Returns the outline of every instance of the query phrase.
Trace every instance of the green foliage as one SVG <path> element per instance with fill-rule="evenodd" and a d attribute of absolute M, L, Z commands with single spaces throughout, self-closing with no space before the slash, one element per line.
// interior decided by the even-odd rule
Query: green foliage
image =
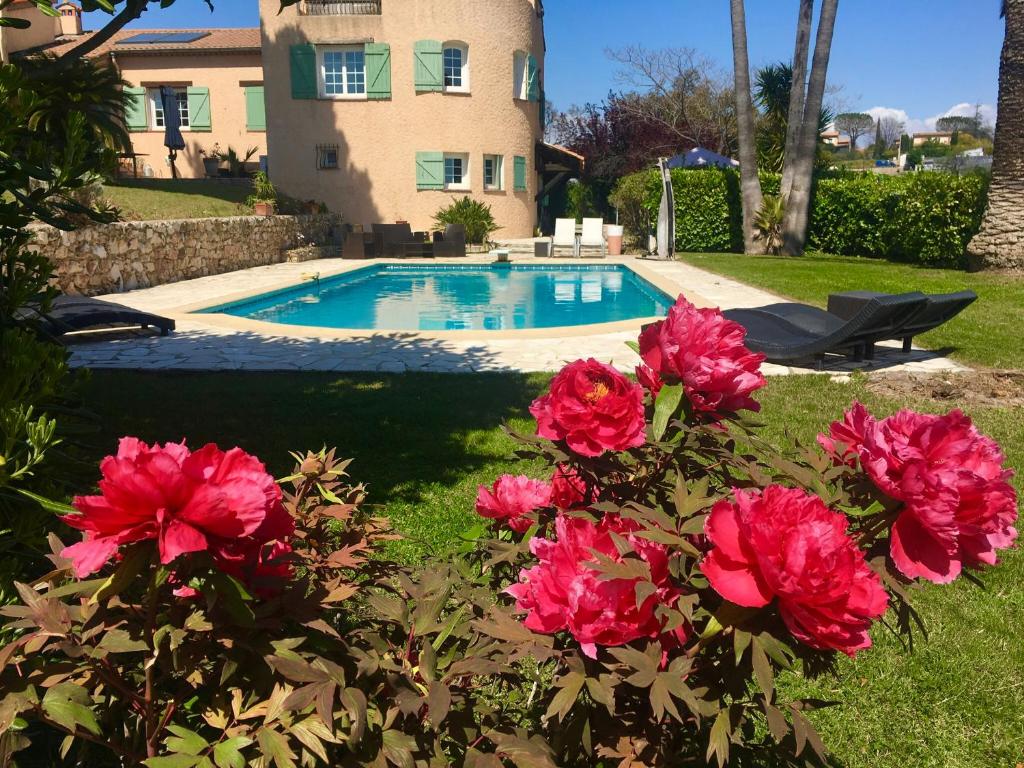
<path fill-rule="evenodd" d="M 483 244 L 489 241 L 490 235 L 499 229 L 494 219 L 490 205 L 474 200 L 467 195 L 461 198 L 453 198 L 453 202 L 449 205 L 440 209 L 434 216 L 435 225 L 442 228 L 449 224 L 462 224 L 465 228 L 466 242 L 470 244 Z"/>
<path fill-rule="evenodd" d="M 585 180 L 573 180 L 566 186 L 566 201 L 564 213 L 566 218 L 572 218 L 579 222 L 586 217 L 595 217 L 602 216 L 601 193 L 598 184 Z"/>
<path fill-rule="evenodd" d="M 36 219 L 67 230 L 84 221 L 110 221 L 117 211 L 97 206 L 93 194 L 98 180 L 113 168 L 125 135 L 120 123 L 121 103 L 120 80 L 114 71 L 88 62 L 76 62 L 55 75 L 45 62 L 0 66 L 0 100 L 5 116 L 0 122 L 0 285 L 0 539 L 0 602 L 8 602 L 13 577 L 32 578 L 43 570 L 42 546 L 52 519 L 42 508 L 39 494 L 52 493 L 60 476 L 48 463 L 64 429 L 54 423 L 52 413 L 63 412 L 61 426 L 76 416 L 67 409 L 68 376 L 65 349 L 47 341 L 36 327 L 38 318 L 46 313 L 56 292 L 50 285 L 52 266 L 45 258 L 28 250 L 31 239 L 30 224 Z"/>
<path fill-rule="evenodd" d="M 785 204 L 783 198 L 779 195 L 764 195 L 761 207 L 757 213 L 754 223 L 758 239 L 762 242 L 764 251 L 769 254 L 776 254 L 780 252 L 783 241 L 783 221 L 785 213 Z"/>
<path fill-rule="evenodd" d="M 267 202 L 271 203 L 276 201 L 278 196 L 276 189 L 265 172 L 260 171 L 253 175 L 252 184 L 253 191 L 247 200 L 248 205 L 258 202 Z"/>
<path fill-rule="evenodd" d="M 777 63 L 762 68 L 756 71 L 754 87 L 754 98 L 759 109 L 756 140 L 758 156 L 758 166 L 760 170 L 778 173 L 782 172 L 785 159 L 785 147 L 793 73 L 792 68 L 788 63 Z M 818 129 L 819 135 L 833 120 L 833 114 L 824 106 L 819 112 Z"/>
<path fill-rule="evenodd" d="M 657 173 L 639 172 L 622 177 L 616 184 L 609 198 L 609 203 L 617 209 L 620 222 L 629 241 L 645 250 L 648 246 L 648 239 L 656 223 L 657 215 L 657 204 L 652 210 L 647 201 L 660 198 L 660 183 Z"/>
<path fill-rule="evenodd" d="M 957 175 L 944 173 L 885 175 L 869 173 L 838 172 L 819 175 L 812 201 L 808 243 L 812 249 L 834 254 L 867 256 L 932 265 L 963 266 L 963 257 L 967 244 L 979 228 L 987 193 L 987 175 L 980 173 Z M 742 251 L 742 210 L 737 172 L 730 169 L 673 170 L 672 175 L 676 209 L 676 248 L 686 252 Z M 661 194 L 655 170 L 623 178 L 622 185 L 648 191 L 644 204 L 648 214 L 656 218 Z M 766 197 L 779 194 L 780 175 L 761 172 L 761 186 Z"/>

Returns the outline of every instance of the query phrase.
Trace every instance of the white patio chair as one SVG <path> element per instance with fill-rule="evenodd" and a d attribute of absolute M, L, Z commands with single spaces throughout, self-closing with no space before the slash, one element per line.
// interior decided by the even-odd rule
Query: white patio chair
<path fill-rule="evenodd" d="M 580 240 L 580 253 L 582 254 L 584 249 L 599 249 L 603 258 L 607 252 L 607 246 L 603 231 L 604 224 L 603 219 L 597 218 L 584 218 Z"/>
<path fill-rule="evenodd" d="M 575 228 L 576 226 L 574 219 L 568 219 L 558 218 L 555 224 L 555 232 L 551 242 L 551 256 L 559 256 L 559 250 L 571 249 L 571 257 L 577 256 L 577 244 Z"/>

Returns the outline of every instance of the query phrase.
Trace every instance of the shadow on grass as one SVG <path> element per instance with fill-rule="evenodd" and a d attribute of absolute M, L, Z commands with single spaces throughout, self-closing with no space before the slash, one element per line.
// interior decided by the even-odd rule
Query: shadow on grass
<path fill-rule="evenodd" d="M 219 199 L 228 202 L 243 203 L 252 191 L 247 179 L 236 179 L 229 182 L 213 179 L 127 179 L 121 178 L 105 185 L 111 187 L 136 189 L 176 194 L 195 195 Z"/>

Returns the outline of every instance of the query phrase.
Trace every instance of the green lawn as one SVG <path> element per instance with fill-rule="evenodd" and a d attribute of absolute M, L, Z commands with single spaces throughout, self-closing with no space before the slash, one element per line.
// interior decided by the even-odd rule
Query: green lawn
<path fill-rule="evenodd" d="M 121 209 L 123 218 L 130 220 L 197 218 L 248 215 L 252 210 L 243 203 L 251 193 L 250 185 L 229 183 L 207 180 L 140 179 L 136 180 L 122 180 L 104 185 L 104 196 L 113 204 Z"/>
<path fill-rule="evenodd" d="M 117 436 L 130 433 L 152 442 L 188 438 L 193 445 L 213 440 L 225 446 L 237 444 L 263 458 L 277 475 L 291 469 L 287 451 L 337 445 L 340 455 L 356 457 L 351 469 L 356 479 L 369 483 L 370 496 L 408 537 L 399 553 L 412 559 L 426 550 L 442 551 L 472 522 L 475 488 L 504 471 L 523 471 L 512 458 L 513 443 L 499 428 L 505 422 L 522 431 L 533 428 L 526 407 L 548 382 L 546 375 L 481 374 L 472 376 L 215 373 L 193 374 L 95 372 L 85 390 L 86 400 L 100 416 L 101 434 L 94 440 L 94 459 L 113 449 Z M 842 679 L 811 682 L 791 677 L 785 685 L 791 690 L 841 702 L 846 706 L 814 715 L 827 742 L 845 768 L 991 768 L 1024 762 L 1024 644 L 1020 635 L 1024 611 L 1024 555 L 1013 551 L 1002 566 L 988 574 L 984 592 L 962 580 L 951 587 L 922 589 L 917 603 L 933 633 L 911 656 L 881 630 L 875 633 L 877 647 L 842 665 Z M 781 441 L 788 435 L 807 441 L 856 396 L 880 414 L 903 405 L 870 394 L 861 379 L 838 384 L 821 375 L 772 379 L 761 397 L 767 436 Z M 976 422 L 1004 445 L 1014 466 L 1024 467 L 1024 420 L 1009 408 L 974 409 Z M 917 407 L 935 409 L 936 403 L 914 403 Z"/>
<path fill-rule="evenodd" d="M 929 269 L 871 259 L 815 255 L 796 258 L 739 255 L 735 254 L 685 254 L 681 258 L 688 263 L 800 301 L 825 306 L 829 293 L 858 289 L 875 290 L 895 293 L 916 290 L 934 294 L 972 288 L 979 296 L 979 300 L 962 314 L 945 325 L 920 337 L 922 345 L 934 349 L 949 349 L 951 356 L 966 363 L 1001 368 L 1024 368 L 1024 342 L 1021 325 L 1024 309 L 1024 278 L 944 269 Z"/>

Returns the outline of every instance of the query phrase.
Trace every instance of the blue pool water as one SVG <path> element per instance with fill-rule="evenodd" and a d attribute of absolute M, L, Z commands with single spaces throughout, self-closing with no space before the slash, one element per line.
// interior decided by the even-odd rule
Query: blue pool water
<path fill-rule="evenodd" d="M 620 265 L 549 266 L 545 265 L 415 265 L 387 264 L 374 266 L 245 300 L 203 310 L 276 323 L 348 329 L 421 330 L 498 330 L 572 326 L 665 315 L 673 300 L 634 272 Z"/>

